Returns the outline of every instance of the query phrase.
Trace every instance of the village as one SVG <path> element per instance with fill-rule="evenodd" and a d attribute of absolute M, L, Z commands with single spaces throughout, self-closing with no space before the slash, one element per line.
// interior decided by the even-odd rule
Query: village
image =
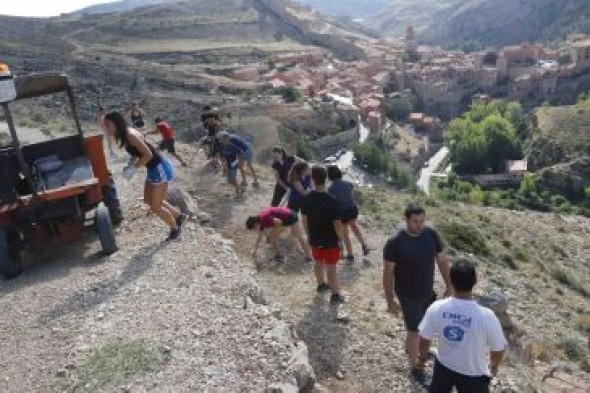
<path fill-rule="evenodd" d="M 352 119 L 360 118 L 367 126 L 373 136 L 379 135 L 389 123 L 386 114 L 387 102 L 404 101 L 415 110 L 403 118 L 389 119 L 407 125 L 422 135 L 434 146 L 440 146 L 443 141 L 443 130 L 445 122 L 459 116 L 471 102 L 499 97 L 522 103 L 524 107 L 533 108 L 544 102 L 562 104 L 574 102 L 579 93 L 580 87 L 590 75 L 590 35 L 571 35 L 565 46 L 556 50 L 550 50 L 539 44 L 524 43 L 499 49 L 468 53 L 418 45 L 413 27 L 409 26 L 403 39 L 397 41 L 373 40 L 365 43 L 366 60 L 346 62 L 327 56 L 321 51 L 277 55 L 269 60 L 268 64 L 255 64 L 233 69 L 232 78 L 240 81 L 263 82 L 275 89 L 289 87 L 296 88 L 310 102 L 333 102 L 341 112 L 348 111 Z M 515 172 L 507 169 L 505 176 L 483 175 L 478 183 L 492 182 L 493 184 L 518 183 L 526 169 L 526 162 L 507 163 L 507 168 L 518 168 Z M 418 102 L 418 106 L 409 103 Z"/>
<path fill-rule="evenodd" d="M 415 94 L 422 105 L 424 113 L 413 113 L 409 120 L 417 127 L 436 134 L 441 126 L 441 119 L 447 120 L 460 115 L 464 102 L 470 103 L 473 98 L 501 97 L 520 102 L 567 101 L 576 97 L 578 79 L 590 70 L 590 36 L 580 35 L 570 36 L 566 47 L 558 50 L 549 50 L 539 44 L 524 43 L 514 46 L 505 47 L 496 52 L 490 51 L 467 53 L 417 45 L 414 30 L 410 25 L 404 39 L 398 42 L 393 41 L 375 40 L 366 43 L 368 59 L 364 61 L 345 62 L 327 56 L 321 51 L 306 53 L 282 54 L 269 59 L 272 69 L 266 64 L 255 64 L 234 69 L 231 75 L 234 79 L 244 81 L 264 81 L 274 88 L 294 86 L 311 99 L 321 99 L 335 96 L 346 97 L 359 108 L 362 117 L 373 131 L 378 131 L 383 123 L 384 103 L 387 97 L 402 97 L 406 94 Z"/>

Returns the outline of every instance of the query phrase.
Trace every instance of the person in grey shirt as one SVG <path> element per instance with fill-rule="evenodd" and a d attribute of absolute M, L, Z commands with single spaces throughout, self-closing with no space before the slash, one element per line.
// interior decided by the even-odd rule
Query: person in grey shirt
<path fill-rule="evenodd" d="M 350 235 L 351 230 L 357 239 L 361 244 L 364 257 L 371 252 L 365 241 L 361 230 L 358 225 L 357 221 L 359 214 L 358 207 L 354 197 L 354 185 L 351 183 L 342 179 L 343 175 L 338 166 L 329 166 L 327 170 L 328 172 L 328 177 L 331 182 L 328 192 L 337 200 L 339 207 L 340 214 L 343 225 L 344 239 L 347 255 L 345 258 L 348 262 L 354 262 L 354 256 L 352 242 Z"/>

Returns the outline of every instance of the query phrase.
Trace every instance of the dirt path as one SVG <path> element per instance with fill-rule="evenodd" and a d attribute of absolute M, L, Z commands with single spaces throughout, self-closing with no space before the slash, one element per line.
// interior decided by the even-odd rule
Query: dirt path
<path fill-rule="evenodd" d="M 197 196 L 199 205 L 213 214 L 215 227 L 235 242 L 237 251 L 245 263 L 257 265 L 263 288 L 273 302 L 281 304 L 287 319 L 293 323 L 300 338 L 306 342 L 309 350 L 311 363 L 315 370 L 321 385 L 331 392 L 423 392 L 421 388 L 410 381 L 403 348 L 403 326 L 401 321 L 393 318 L 384 312 L 382 296 L 380 248 L 386 239 L 386 235 L 373 233 L 369 235 L 369 242 L 376 249 L 370 257 L 362 260 L 358 255 L 355 264 L 341 264 L 341 278 L 347 303 L 339 308 L 330 307 L 328 296 L 316 296 L 312 264 L 304 262 L 301 255 L 287 239 L 285 245 L 288 257 L 285 263 L 268 262 L 263 256 L 257 263 L 248 257 L 251 253 L 255 235 L 244 230 L 245 218 L 267 205 L 272 194 L 273 184 L 265 178 L 259 190 L 250 189 L 244 198 L 236 199 L 220 177 L 216 176 L 207 169 L 202 169 L 196 185 L 191 193 Z"/>

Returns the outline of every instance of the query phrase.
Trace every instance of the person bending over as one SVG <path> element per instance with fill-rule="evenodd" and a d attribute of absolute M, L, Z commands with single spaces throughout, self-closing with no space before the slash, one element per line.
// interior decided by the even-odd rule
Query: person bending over
<path fill-rule="evenodd" d="M 280 237 L 286 229 L 290 230 L 291 234 L 296 240 L 308 259 L 311 260 L 311 251 L 309 246 L 304 239 L 298 222 L 299 220 L 297 214 L 285 207 L 270 207 L 263 210 L 256 216 L 249 217 L 246 222 L 246 226 L 248 230 L 258 230 L 258 235 L 252 256 L 256 259 L 258 250 L 262 241 L 265 229 L 271 229 L 270 242 L 275 256 L 275 260 L 282 260 L 283 258 L 280 253 L 279 244 Z"/>
<path fill-rule="evenodd" d="M 327 191 L 335 197 L 339 205 L 341 220 L 343 224 L 344 238 L 344 242 L 347 253 L 346 260 L 350 262 L 354 262 L 354 256 L 352 243 L 350 235 L 350 229 L 361 244 L 364 257 L 371 252 L 366 244 L 362 233 L 358 225 L 357 221 L 359 214 L 358 207 L 354 197 L 354 185 L 351 183 L 342 179 L 343 175 L 338 166 L 328 166 L 328 179 L 332 182 Z"/>
<path fill-rule="evenodd" d="M 478 304 L 474 298 L 472 291 L 477 282 L 476 270 L 473 264 L 464 258 L 453 263 L 450 270 L 450 278 L 453 292 L 452 297 L 438 301 L 429 307 L 419 327 L 420 341 L 420 363 L 423 368 L 427 359 L 432 340 L 438 336 L 438 347 L 432 382 L 428 393 L 450 393 L 455 387 L 458 393 L 489 393 L 491 378 L 497 375 L 499 366 L 504 357 L 507 346 L 507 342 L 500 323 L 493 311 Z"/>
<path fill-rule="evenodd" d="M 150 207 L 151 211 L 166 223 L 170 229 L 169 240 L 174 240 L 180 237 L 182 225 L 186 218 L 180 211 L 171 205 L 165 200 L 169 184 L 174 178 L 174 171 L 172 165 L 166 158 L 162 157 L 152 145 L 146 141 L 141 133 L 133 128 L 129 127 L 124 116 L 116 111 L 105 115 L 105 126 L 108 132 L 131 157 L 130 164 L 123 169 L 124 177 L 130 180 L 139 168 L 145 167 L 147 171 L 147 176 L 144 187 L 144 202 Z"/>

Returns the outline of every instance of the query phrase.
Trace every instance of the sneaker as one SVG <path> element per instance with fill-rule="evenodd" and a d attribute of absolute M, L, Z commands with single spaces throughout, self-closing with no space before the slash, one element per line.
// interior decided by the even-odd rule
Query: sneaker
<path fill-rule="evenodd" d="M 323 283 L 318 285 L 317 290 L 318 293 L 324 293 L 330 290 L 330 286 L 326 283 Z"/>
<path fill-rule="evenodd" d="M 332 294 L 330 300 L 330 304 L 335 305 L 345 303 L 345 300 L 343 296 L 338 293 L 334 293 L 336 294 Z"/>
<path fill-rule="evenodd" d="M 345 257 L 345 261 L 349 263 L 354 263 L 355 259 L 354 255 L 348 255 Z"/>
<path fill-rule="evenodd" d="M 172 229 L 167 239 L 168 240 L 170 241 L 179 239 L 180 236 L 182 231 L 181 232 L 181 227 L 177 227 L 176 229 Z"/>
<path fill-rule="evenodd" d="M 283 255 L 275 255 L 273 258 L 273 259 L 275 262 L 279 262 L 280 263 L 285 261 L 285 256 Z"/>
<path fill-rule="evenodd" d="M 370 254 L 370 250 L 368 246 L 365 244 L 363 244 L 362 247 L 363 256 L 366 256 Z"/>
<path fill-rule="evenodd" d="M 186 215 L 181 213 L 176 219 L 176 223 L 179 228 L 183 225 L 187 218 L 187 216 Z"/>
<path fill-rule="evenodd" d="M 260 187 L 260 185 L 258 181 L 255 181 L 252 183 L 253 187 L 258 188 Z"/>
<path fill-rule="evenodd" d="M 413 368 L 411 371 L 411 375 L 414 380 L 423 387 L 428 387 L 430 384 L 429 378 L 424 369 L 420 368 Z"/>

